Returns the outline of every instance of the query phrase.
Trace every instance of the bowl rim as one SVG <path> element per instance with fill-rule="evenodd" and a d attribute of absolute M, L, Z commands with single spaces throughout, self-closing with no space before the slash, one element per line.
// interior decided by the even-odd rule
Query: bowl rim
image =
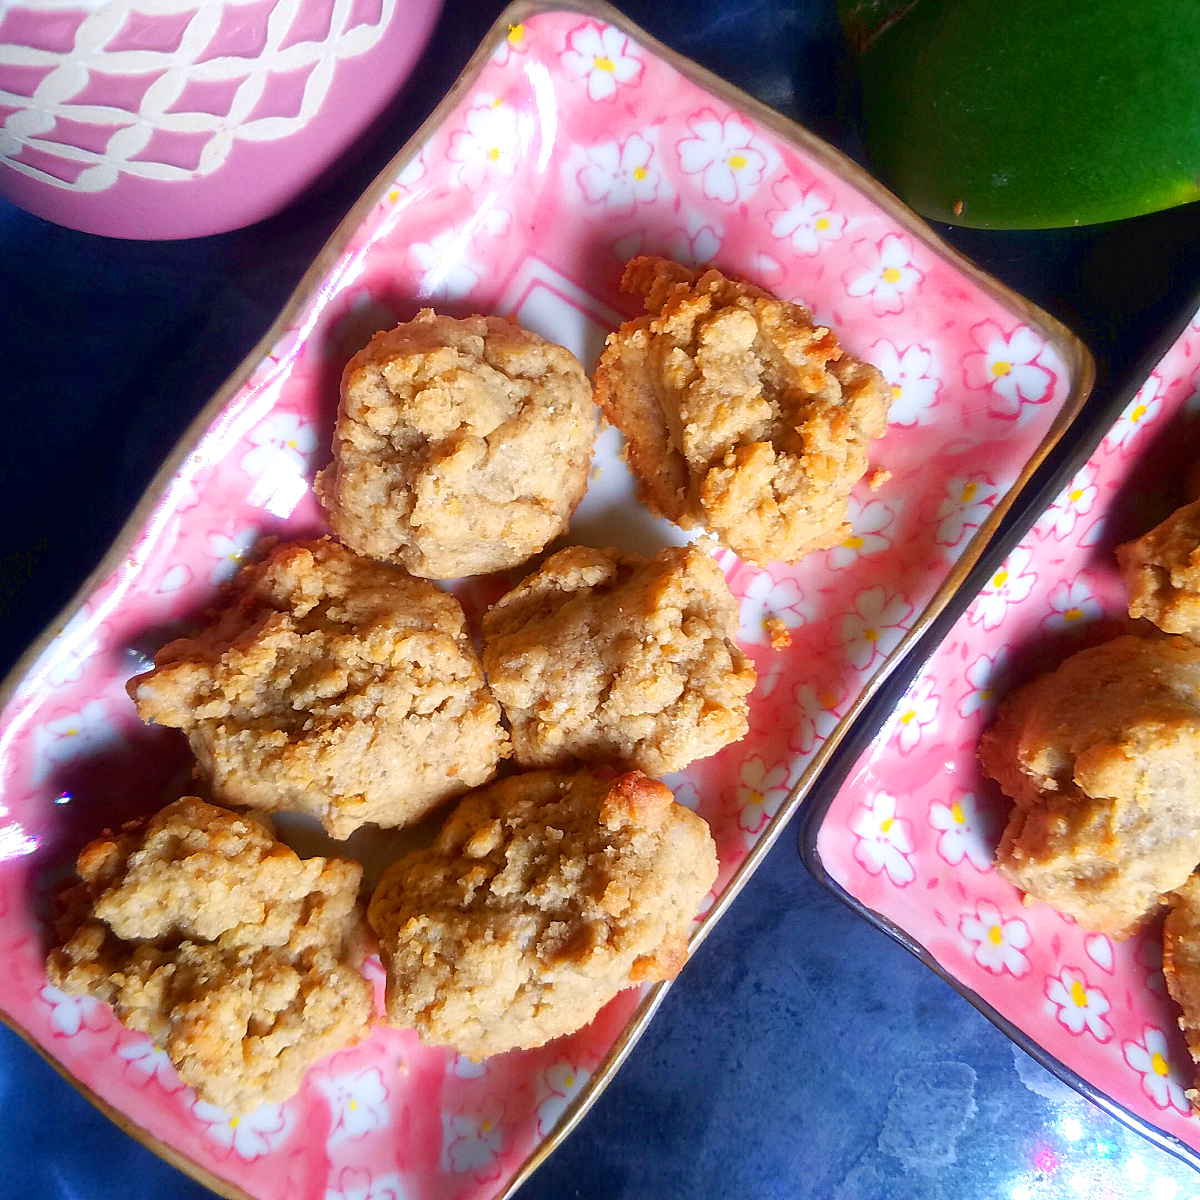
<path fill-rule="evenodd" d="M 653 37 L 605 0 L 513 0 L 497 17 L 449 90 L 346 212 L 302 276 L 267 330 L 192 420 L 146 488 L 107 551 L 55 617 L 44 627 L 0 683 L 0 717 L 34 663 L 94 588 L 118 565 L 177 471 L 219 413 L 244 385 L 403 169 L 456 108 L 515 24 L 544 13 L 572 13 L 614 26 L 695 85 L 795 148 L 868 197 L 920 245 L 946 262 L 1004 308 L 1040 331 L 1063 358 L 1072 383 L 1044 436 L 905 635 L 868 680 L 792 786 L 778 810 L 690 938 L 690 956 L 735 899 L 824 774 L 838 749 L 864 717 L 870 703 L 955 597 L 975 577 L 973 572 L 1008 515 L 1027 511 L 1031 481 L 1074 424 L 1095 384 L 1095 363 L 1085 344 L 1065 324 L 986 272 L 940 238 L 928 224 L 854 160 L 807 129 Z M 652 984 L 584 1088 L 570 1102 L 551 1135 L 541 1140 L 495 1195 L 495 1200 L 508 1200 L 569 1135 L 607 1087 L 664 1000 L 671 982 Z M 129 1136 L 226 1200 L 255 1200 L 252 1196 L 144 1129 L 79 1081 L 2 1008 L 0 1019 Z"/>
<path fill-rule="evenodd" d="M 928 627 L 915 648 L 879 690 L 858 725 L 845 738 L 822 775 L 820 791 L 804 807 L 797 835 L 799 856 L 810 874 L 853 912 L 906 949 L 1051 1074 L 1131 1130 L 1192 1167 L 1200 1171 L 1200 1152 L 1119 1103 L 1071 1068 L 1018 1027 L 934 957 L 916 937 L 856 897 L 828 872 L 820 855 L 819 836 L 833 802 L 914 679 L 927 664 L 984 584 L 1091 456 L 1160 361 L 1188 329 L 1200 308 L 1200 290 L 1197 286 L 1185 311 L 1156 336 L 1136 362 L 1113 384 L 1105 401 L 1090 417 L 1086 434 L 1055 464 L 1048 465 L 1028 490 L 1030 495 L 978 559 L 961 588 Z"/>

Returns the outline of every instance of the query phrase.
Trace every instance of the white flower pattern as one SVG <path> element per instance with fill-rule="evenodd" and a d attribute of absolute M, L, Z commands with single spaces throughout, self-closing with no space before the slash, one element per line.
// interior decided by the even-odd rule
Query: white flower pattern
<path fill-rule="evenodd" d="M 1156 374 L 1152 373 L 1141 386 L 1127 405 L 1105 439 L 1106 446 L 1128 449 L 1142 431 L 1156 420 L 1161 409 L 1162 379 Z"/>
<path fill-rule="evenodd" d="M 1109 1042 L 1113 1032 L 1104 1016 L 1111 1008 L 1107 997 L 1100 989 L 1089 985 L 1084 972 L 1065 966 L 1058 974 L 1047 977 L 1045 990 L 1046 998 L 1054 1009 L 1055 1018 L 1073 1034 L 1079 1034 L 1086 1030 L 1101 1043 Z"/>
<path fill-rule="evenodd" d="M 74 761 L 90 757 L 123 744 L 124 740 L 101 700 L 92 700 L 83 705 L 79 710 L 47 722 L 35 728 L 33 735 L 34 781 L 39 784 L 45 783 L 60 768 Z"/>
<path fill-rule="evenodd" d="M 959 932 L 971 949 L 975 962 L 990 973 L 998 975 L 1008 973 L 1020 978 L 1030 970 L 1029 960 L 1023 952 L 1030 944 L 1031 938 L 1026 923 L 1018 918 L 1005 919 L 996 905 L 989 900 L 979 900 L 974 913 L 964 913 L 960 919 Z"/>
<path fill-rule="evenodd" d="M 993 574 L 967 610 L 968 623 L 981 625 L 986 630 L 994 629 L 1000 624 L 1010 606 L 1024 601 L 1029 597 L 1038 577 L 1030 568 L 1032 553 L 1027 546 L 1018 546 L 1011 552 L 1006 560 Z"/>
<path fill-rule="evenodd" d="M 168 1093 L 173 1094 L 185 1087 L 165 1051 L 143 1036 L 119 1044 L 116 1051 L 118 1057 L 128 1064 L 128 1069 L 142 1077 L 146 1083 L 155 1083 Z"/>
<path fill-rule="evenodd" d="M 334 1148 L 345 1142 L 360 1138 L 370 1131 L 384 1127 L 389 1121 L 388 1091 L 379 1068 L 373 1067 L 333 1077 L 319 1078 L 318 1085 L 328 1101 L 331 1122 L 328 1146 Z"/>
<path fill-rule="evenodd" d="M 938 521 L 936 541 L 944 547 L 955 548 L 971 533 L 978 529 L 990 515 L 999 493 L 998 489 L 986 475 L 976 473 L 969 476 L 952 478 L 947 485 L 947 492 L 936 514 Z"/>
<path fill-rule="evenodd" d="M 285 1139 L 290 1131 L 291 1123 L 286 1107 L 276 1104 L 264 1104 L 252 1112 L 239 1116 L 232 1116 L 224 1110 L 205 1101 L 197 1100 L 192 1105 L 193 1116 L 204 1125 L 207 1135 L 226 1154 L 232 1152 L 245 1161 L 253 1161 L 274 1151 Z"/>
<path fill-rule="evenodd" d="M 890 538 L 884 535 L 894 521 L 895 511 L 881 500 L 868 500 L 865 504 L 855 497 L 851 497 L 848 502 L 848 518 L 852 532 L 840 543 L 828 552 L 828 562 L 831 569 L 841 570 L 851 566 L 861 558 L 882 552 L 891 545 Z"/>
<path fill-rule="evenodd" d="M 1086 575 L 1082 573 L 1070 581 L 1063 581 L 1054 588 L 1049 597 L 1050 612 L 1045 621 L 1046 627 L 1058 631 L 1075 630 L 1100 617 L 1102 613 L 1101 607 L 1086 579 Z"/>
<path fill-rule="evenodd" d="M 743 202 L 756 191 L 766 171 L 768 159 L 752 128 L 736 114 L 721 118 L 713 109 L 706 109 L 690 118 L 688 123 L 692 136 L 679 141 L 677 150 L 681 168 L 686 175 L 699 175 L 704 194 L 710 199 L 727 204 Z"/>
<path fill-rule="evenodd" d="M 1036 524 L 1039 531 L 1053 534 L 1056 539 L 1061 541 L 1070 535 L 1081 516 L 1089 514 L 1093 509 L 1097 495 L 1097 488 L 1095 484 L 1095 468 L 1085 465 L 1076 474 L 1071 481 L 1056 498 Z"/>
<path fill-rule="evenodd" d="M 806 256 L 816 256 L 825 244 L 839 239 L 845 230 L 846 218 L 832 209 L 831 204 L 816 188 L 810 188 L 784 209 L 768 212 L 767 216 L 773 238 L 788 240 L 795 251 Z"/>
<path fill-rule="evenodd" d="M 52 985 L 46 984 L 39 992 L 40 999 L 50 1007 L 49 1023 L 56 1036 L 73 1037 L 83 1030 L 90 1032 L 101 1032 L 112 1024 L 112 1015 L 109 1007 L 94 997 L 71 995 Z"/>
<path fill-rule="evenodd" d="M 257 425 L 247 437 L 253 448 L 241 459 L 241 468 L 254 479 L 283 470 L 291 474 L 304 474 L 309 467 L 318 443 L 315 425 L 292 412 L 279 412 L 268 417 Z"/>
<path fill-rule="evenodd" d="M 578 78 L 586 79 L 588 97 L 595 102 L 613 100 L 621 86 L 636 84 L 643 73 L 643 62 L 634 52 L 634 45 L 621 31 L 612 26 L 588 22 L 573 30 L 567 37 L 567 47 L 562 56 L 563 63 L 569 73 Z"/>
<path fill-rule="evenodd" d="M 579 171 L 577 176 L 581 192 L 589 204 L 602 206 L 605 211 L 620 215 L 631 215 L 638 205 L 652 203 L 658 196 L 661 174 L 654 162 L 654 148 L 644 136 L 634 132 L 623 143 L 609 142 L 590 147 L 585 150 L 586 163 Z"/>
<path fill-rule="evenodd" d="M 1169 1044 L 1162 1030 L 1153 1026 L 1145 1026 L 1141 1041 L 1124 1041 L 1122 1049 L 1125 1062 L 1141 1076 L 1142 1091 L 1160 1109 L 1172 1108 L 1184 1115 L 1190 1115 L 1190 1105 L 1177 1070 L 1171 1060 Z"/>
<path fill-rule="evenodd" d="M 994 841 L 990 814 L 981 809 L 977 796 L 969 792 L 959 792 L 948 806 L 936 801 L 931 804 L 929 814 L 930 825 L 939 832 L 937 848 L 939 856 L 950 865 L 957 866 L 965 860 L 980 873 L 992 870 Z"/>
<path fill-rule="evenodd" d="M 906 428 L 931 424 L 935 418 L 933 410 L 937 403 L 941 384 L 933 370 L 933 354 L 931 350 L 918 344 L 909 345 L 902 350 L 889 340 L 881 339 L 872 346 L 871 359 L 881 372 L 890 388 L 889 425 Z"/>
<path fill-rule="evenodd" d="M 788 747 L 803 756 L 811 755 L 817 744 L 827 738 L 840 721 L 838 698 L 830 691 L 820 691 L 811 684 L 803 681 L 793 688 L 795 707 Z"/>
<path fill-rule="evenodd" d="M 740 771 L 740 784 L 738 792 L 738 825 L 751 845 L 756 840 L 757 836 L 778 810 L 787 793 L 788 769 L 786 764 L 779 763 L 769 768 L 759 755 L 743 760 Z"/>
<path fill-rule="evenodd" d="M 366 1168 L 343 1167 L 338 1174 L 334 1186 L 327 1187 L 323 1200 L 409 1200 L 410 1195 L 400 1175 L 392 1171 L 374 1175 Z"/>
<path fill-rule="evenodd" d="M 862 240 L 854 246 L 854 253 L 860 264 L 860 269 L 847 274 L 844 278 L 847 295 L 857 298 L 870 297 L 872 309 L 876 316 L 901 312 L 905 305 L 904 296 L 921 285 L 924 275 L 914 264 L 910 248 L 905 238 L 898 234 L 888 233 L 876 244 Z"/>
<path fill-rule="evenodd" d="M 865 670 L 878 658 L 886 656 L 900 642 L 904 632 L 903 622 L 911 613 L 911 606 L 901 595 L 889 593 L 882 585 L 859 593 L 850 612 L 842 617 L 840 630 L 847 657 L 858 670 Z"/>
<path fill-rule="evenodd" d="M 478 189 L 489 175 L 513 177 L 529 133 L 530 123 L 526 115 L 501 98 L 483 98 L 484 102 L 472 107 L 466 114 L 465 127 L 453 132 L 446 157 L 456 164 L 457 182 L 472 190 Z"/>
<path fill-rule="evenodd" d="M 544 1072 L 541 1079 L 548 1093 L 537 1107 L 537 1123 L 539 1136 L 546 1137 L 553 1131 L 571 1101 L 582 1089 L 591 1077 L 589 1071 L 573 1063 L 564 1061 L 555 1064 Z"/>
<path fill-rule="evenodd" d="M 418 288 L 420 296 L 431 299 L 456 300 L 466 297 L 478 284 L 482 270 L 469 257 L 471 234 L 469 229 L 449 230 L 435 235 L 427 242 L 414 243 L 409 249 L 409 256 L 421 273 Z"/>
<path fill-rule="evenodd" d="M 1017 417 L 1024 406 L 1043 403 L 1051 397 L 1054 374 L 1040 362 L 1045 347 L 1042 339 L 1027 326 L 1019 325 L 1008 334 L 993 320 L 978 323 L 971 331 L 977 351 L 966 356 L 963 361 L 964 380 L 967 387 L 975 389 L 990 389 L 994 401 L 993 410 L 998 416 Z"/>
<path fill-rule="evenodd" d="M 959 715 L 965 719 L 981 710 L 990 713 L 996 701 L 1006 690 L 1011 655 L 1008 646 L 1001 646 L 992 657 L 982 653 L 972 663 L 965 676 L 971 688 L 960 701 L 958 709 Z"/>
<path fill-rule="evenodd" d="M 793 578 L 775 579 L 767 569 L 759 571 L 746 588 L 741 602 L 739 640 L 749 644 L 762 644 L 770 639 L 764 623 L 768 617 L 777 617 L 790 629 L 800 627 L 812 617 L 812 609 L 798 583 Z"/>
<path fill-rule="evenodd" d="M 851 832 L 855 835 L 854 858 L 865 871 L 874 876 L 884 874 L 896 886 L 905 886 L 915 879 L 915 871 L 910 858 L 913 848 L 908 820 L 896 816 L 896 798 L 885 792 L 878 792 L 871 799 L 858 807 L 850 826 Z"/>
<path fill-rule="evenodd" d="M 939 697 L 935 690 L 935 682 L 932 678 L 923 676 L 916 681 L 897 705 L 895 717 L 895 730 L 898 746 L 902 754 L 911 753 L 920 743 L 926 731 L 936 729 L 938 721 Z"/>

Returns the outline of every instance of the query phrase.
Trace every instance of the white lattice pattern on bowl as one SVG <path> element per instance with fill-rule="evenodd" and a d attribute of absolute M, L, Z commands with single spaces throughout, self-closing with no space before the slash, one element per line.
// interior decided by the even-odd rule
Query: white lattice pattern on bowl
<path fill-rule="evenodd" d="M 198 0 L 153 0 L 148 4 L 118 2 L 99 5 L 52 0 L 36 0 L 21 7 L 52 12 L 89 10 L 78 25 L 70 54 L 0 40 L 0 65 L 50 69 L 28 96 L 0 88 L 0 106 L 15 106 L 0 129 L 0 160 L 19 172 L 55 187 L 90 193 L 108 190 L 123 173 L 146 179 L 171 181 L 210 175 L 224 164 L 236 141 L 274 141 L 300 131 L 320 111 L 339 61 L 364 54 L 376 45 L 395 17 L 397 0 L 380 0 L 377 17 L 354 24 L 362 8 L 355 0 L 331 0 L 327 32 L 312 38 L 310 0 L 278 0 L 264 16 L 261 45 L 250 54 L 225 52 L 226 16 L 235 10 L 263 9 L 262 0 L 229 0 L 221 5 Z M 170 49 L 124 49 L 112 46 L 134 14 L 141 18 L 187 18 L 176 46 Z M 292 115 L 256 115 L 273 76 L 290 75 L 305 72 L 298 110 Z M 225 113 L 172 110 L 192 84 L 231 84 Z M 63 121 L 113 130 L 102 148 L 94 149 L 53 139 Z M 204 139 L 187 147 L 190 166 L 156 157 L 155 136 Z M 133 108 L 121 103 L 120 89 L 103 94 L 111 76 L 123 80 L 153 77 Z M 62 160 L 63 177 L 18 158 L 26 147 Z M 288 43 L 302 13 L 306 18 L 303 37 Z"/>

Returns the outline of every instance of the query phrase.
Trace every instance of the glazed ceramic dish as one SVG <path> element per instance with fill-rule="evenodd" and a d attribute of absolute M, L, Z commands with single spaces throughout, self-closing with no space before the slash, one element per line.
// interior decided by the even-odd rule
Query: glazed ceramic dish
<path fill-rule="evenodd" d="M 439 0 L 77 0 L 6 0 L 0 6 L 0 194 L 42 217 L 84 231 L 129 238 L 186 238 L 229 230 L 269 216 L 300 194 L 376 116 L 415 66 L 442 6 Z"/>
<path fill-rule="evenodd" d="M 1045 904 L 1023 905 L 1020 893 L 994 871 L 993 855 L 1009 806 L 975 761 L 977 741 L 1004 693 L 1075 651 L 1124 630 L 1126 595 L 1112 553 L 1114 546 L 1149 529 L 1181 502 L 1184 471 L 1193 466 L 1200 433 L 1200 312 L 1184 328 L 1136 390 L 1122 397 L 1094 428 L 1098 444 L 1083 449 L 1050 480 L 1035 522 L 1020 524 L 985 556 L 981 591 L 965 590 L 956 606 L 965 610 L 895 703 L 870 747 L 855 762 L 852 743 L 868 739 L 868 721 L 843 748 L 850 770 L 807 815 L 801 844 L 809 867 L 838 894 L 917 954 L 1043 1064 L 1132 1127 L 1200 1167 L 1200 1127 L 1184 1095 L 1194 1073 L 1161 972 L 1161 921 L 1124 943 L 1087 931 Z M 904 686 L 897 675 L 888 690 Z"/>
<path fill-rule="evenodd" d="M 323 527 L 310 482 L 325 456 L 341 367 L 370 334 L 430 304 L 451 312 L 503 312 L 576 350 L 590 367 L 605 335 L 631 307 L 615 288 L 625 258 L 642 251 L 719 264 L 810 303 L 855 352 L 880 364 L 893 390 L 892 428 L 876 448 L 877 488 L 855 492 L 852 537 L 794 569 L 753 569 L 725 553 L 718 558 L 742 607 L 741 636 L 760 671 L 748 739 L 670 781 L 713 825 L 722 871 L 694 933 L 698 942 L 749 877 L 863 702 L 956 589 L 1030 474 L 1066 428 L 1091 386 L 1091 359 L 1057 323 L 975 271 L 862 172 L 804 131 L 662 49 L 608 8 L 520 4 L 505 14 L 446 100 L 345 219 L 270 332 L 199 417 L 95 575 L 7 684 L 0 733 L 7 810 L 0 832 L 0 941 L 6 954 L 0 1000 L 6 1019 L 129 1131 L 225 1195 L 271 1198 L 509 1195 L 597 1097 L 666 993 L 663 985 L 623 993 L 583 1032 L 540 1049 L 475 1064 L 420 1045 L 410 1031 L 378 1029 L 368 1042 L 317 1065 L 294 1100 L 233 1121 L 183 1088 L 161 1053 L 114 1022 L 108 1008 L 48 988 L 42 966 L 43 898 L 82 840 L 126 816 L 153 808 L 188 785 L 176 736 L 139 725 L 122 685 L 172 632 L 202 608 L 262 534 L 304 534 Z M 600 436 L 592 484 L 571 528 L 572 541 L 647 550 L 683 536 L 638 506 L 612 430 Z M 507 584 L 490 578 L 455 588 L 475 614 Z M 395 850 L 386 835 L 359 834 L 348 848 L 376 864 Z M 790 627 L 791 647 L 771 650 L 763 626 L 771 614 Z"/>

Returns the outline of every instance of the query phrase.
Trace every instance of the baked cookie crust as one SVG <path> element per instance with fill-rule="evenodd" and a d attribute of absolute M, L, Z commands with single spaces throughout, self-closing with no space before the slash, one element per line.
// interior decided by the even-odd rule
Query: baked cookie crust
<path fill-rule="evenodd" d="M 49 981 L 68 993 L 92 996 L 111 1005 L 118 1019 L 163 1048 L 183 1080 L 205 1100 L 236 1115 L 292 1096 L 312 1062 L 367 1036 L 372 1007 L 372 990 L 358 969 L 364 930 L 357 898 L 362 867 L 343 859 L 299 858 L 254 818 L 232 813 L 192 797 L 182 797 L 138 828 L 91 842 L 77 857 L 78 883 L 64 894 L 58 945 L 47 957 Z"/>
<path fill-rule="evenodd" d="M 528 559 L 563 532 L 586 487 L 598 416 L 588 381 L 579 361 L 568 351 L 500 317 L 473 316 L 459 320 L 425 309 L 412 321 L 376 335 L 344 368 L 331 466 L 318 477 L 317 488 L 335 534 L 356 552 L 403 566 L 415 575 L 439 579 L 482 574 L 511 568 Z"/>
<path fill-rule="evenodd" d="M 878 369 L 845 353 L 831 330 L 814 324 L 810 311 L 711 268 L 692 270 L 660 258 L 640 257 L 627 263 L 621 288 L 643 298 L 647 312 L 610 334 L 596 371 L 596 397 L 608 419 L 624 433 L 628 460 L 646 505 L 684 528 L 705 527 L 746 561 L 762 565 L 775 561 L 795 563 L 810 552 L 836 545 L 850 535 L 846 505 L 851 490 L 868 469 L 868 444 L 885 432 L 889 393 Z"/>
<path fill-rule="evenodd" d="M 516 761 L 523 767 L 561 766 L 576 761 L 616 763 L 656 777 L 679 769 L 743 737 L 748 729 L 748 696 L 755 683 L 755 668 L 735 643 L 738 609 L 719 568 L 700 548 L 669 547 L 650 559 L 609 550 L 573 546 L 558 553 L 495 604 L 485 617 L 483 659 L 488 678 L 509 722 Z"/>
<path fill-rule="evenodd" d="M 387 869 L 369 905 L 369 920 L 378 935 L 387 972 L 387 1015 L 392 1024 L 414 1027 L 425 1043 L 450 1045 L 477 1060 L 518 1047 L 532 1048 L 582 1027 L 620 990 L 640 983 L 673 978 L 685 964 L 690 923 L 717 874 L 716 851 L 705 821 L 673 801 L 669 788 L 637 772 L 611 777 L 583 770 L 575 773 L 536 772 L 512 777 L 467 795 L 458 805 L 431 849 L 410 854 Z"/>
<path fill-rule="evenodd" d="M 445 801 L 492 778 L 509 747 L 497 703 L 487 688 L 457 600 L 427 582 L 358 556 L 329 539 L 279 545 L 239 573 L 212 623 L 196 635 L 169 643 L 156 656 L 154 670 L 129 680 L 128 689 L 143 719 L 184 730 L 219 802 L 268 810 L 295 810 L 316 816 L 331 835 L 343 839 L 365 822 L 393 828 L 414 822 Z"/>

